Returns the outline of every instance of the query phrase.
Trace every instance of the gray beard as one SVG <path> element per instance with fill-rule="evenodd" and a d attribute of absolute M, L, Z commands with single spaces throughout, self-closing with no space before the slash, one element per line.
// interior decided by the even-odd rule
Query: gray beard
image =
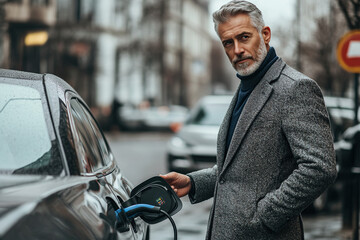
<path fill-rule="evenodd" d="M 249 63 L 244 63 L 236 65 L 235 69 L 238 73 L 239 75 L 244 76 L 248 76 L 255 72 L 258 69 L 265 58 L 267 54 L 267 51 L 265 43 L 262 40 L 258 49 L 256 52 L 256 60 L 253 64 L 249 66 Z"/>

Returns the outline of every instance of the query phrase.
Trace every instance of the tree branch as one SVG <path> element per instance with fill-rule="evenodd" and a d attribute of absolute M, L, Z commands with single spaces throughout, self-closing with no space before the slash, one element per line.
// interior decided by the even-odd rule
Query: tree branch
<path fill-rule="evenodd" d="M 345 0 L 346 1 L 341 0 L 337 0 L 338 6 L 339 4 L 340 9 L 343 13 L 349 28 L 350 29 L 355 29 L 355 27 L 349 14 L 348 10 L 348 6 L 345 2 L 347 1 Z M 355 1 L 351 0 L 352 2 L 353 4 L 354 2 Z"/>
<path fill-rule="evenodd" d="M 359 18 L 358 14 L 359 10 L 359 3 L 357 3 L 354 1 L 352 1 L 353 7 L 352 5 L 353 11 L 353 24 L 354 28 L 359 28 Z"/>

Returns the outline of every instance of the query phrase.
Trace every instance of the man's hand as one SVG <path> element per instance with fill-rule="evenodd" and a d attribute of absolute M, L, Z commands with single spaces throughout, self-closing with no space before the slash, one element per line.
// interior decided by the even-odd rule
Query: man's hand
<path fill-rule="evenodd" d="M 178 197 L 182 197 L 187 195 L 190 191 L 191 187 L 191 182 L 190 177 L 183 174 L 178 173 L 174 172 L 171 172 L 165 175 L 160 175 L 173 189 L 178 196 Z"/>

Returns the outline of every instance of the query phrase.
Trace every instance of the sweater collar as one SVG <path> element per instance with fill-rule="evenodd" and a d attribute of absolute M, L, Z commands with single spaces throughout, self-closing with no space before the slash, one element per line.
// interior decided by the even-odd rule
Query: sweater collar
<path fill-rule="evenodd" d="M 244 91 L 254 89 L 258 82 L 260 81 L 267 71 L 278 58 L 276 54 L 275 49 L 271 46 L 265 58 L 258 69 L 253 73 L 247 76 L 241 76 L 241 75 L 237 73 L 237 77 L 241 80 L 241 90 Z"/>

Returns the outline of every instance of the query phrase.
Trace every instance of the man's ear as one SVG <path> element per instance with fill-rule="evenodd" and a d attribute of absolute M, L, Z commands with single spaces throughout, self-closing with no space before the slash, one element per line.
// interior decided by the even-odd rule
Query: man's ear
<path fill-rule="evenodd" d="M 271 39 L 271 32 L 270 27 L 266 26 L 262 29 L 262 34 L 264 41 L 266 45 L 269 45 L 269 43 Z"/>

